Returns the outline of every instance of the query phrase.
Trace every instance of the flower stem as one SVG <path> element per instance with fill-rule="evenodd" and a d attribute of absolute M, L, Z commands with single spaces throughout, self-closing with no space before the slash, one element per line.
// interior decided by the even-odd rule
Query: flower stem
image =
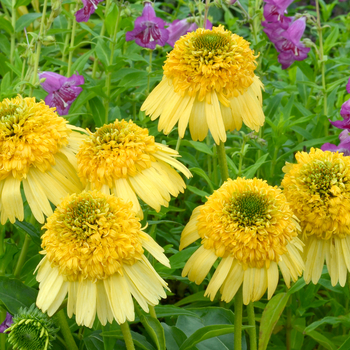
<path fill-rule="evenodd" d="M 100 38 L 102 38 L 104 36 L 106 27 L 105 24 L 106 18 L 108 14 L 109 9 L 111 1 L 109 0 L 106 1 L 105 14 L 105 18 L 102 25 L 100 33 Z M 97 55 L 95 53 L 95 59 L 93 65 L 92 74 L 92 78 L 95 79 L 96 77 L 97 68 L 99 60 L 98 59 Z"/>
<path fill-rule="evenodd" d="M 20 255 L 15 268 L 14 275 L 17 278 L 21 277 L 20 276 L 21 271 L 26 258 L 26 257 L 30 242 L 31 238 L 26 232 L 24 242 L 21 250 Z"/>
<path fill-rule="evenodd" d="M 65 62 L 66 62 L 66 58 L 69 44 L 69 40 L 71 36 L 70 34 L 72 26 L 72 19 L 69 17 L 68 16 L 67 31 L 64 44 L 64 46 L 62 56 L 62 61 Z M 71 4 L 70 7 L 70 12 L 74 11 L 73 10 L 74 4 Z M 61 76 L 63 73 L 63 66 L 60 71 Z"/>
<path fill-rule="evenodd" d="M 59 312 L 55 314 L 59 326 L 62 334 L 67 345 L 67 349 L 72 350 L 78 350 L 78 348 L 75 342 L 72 334 L 69 327 L 64 310 L 60 310 Z"/>
<path fill-rule="evenodd" d="M 134 344 L 132 338 L 129 326 L 127 320 L 125 323 L 121 324 L 120 325 L 123 335 L 127 350 L 135 350 Z"/>
<path fill-rule="evenodd" d="M 5 227 L 6 226 L 2 225 L 0 227 L 0 259 L 2 258 L 5 253 Z M 0 276 L 4 274 L 5 272 L 5 270 L 3 264 L 0 264 Z"/>
<path fill-rule="evenodd" d="M 208 16 L 209 9 L 210 5 L 210 0 L 206 0 L 205 5 L 205 9 L 203 23 L 202 27 L 205 29 L 206 29 L 206 24 Z"/>
<path fill-rule="evenodd" d="M 234 324 L 234 349 L 237 350 L 241 350 L 242 348 L 241 344 L 242 342 L 241 338 L 242 336 L 242 320 L 243 304 L 242 285 L 237 292 L 235 296 L 234 303 L 234 309 L 235 313 L 234 315 L 235 319 Z"/>
<path fill-rule="evenodd" d="M 240 177 L 242 174 L 242 169 L 244 154 L 244 150 L 246 142 L 246 139 L 244 135 L 243 136 L 242 144 L 241 149 L 241 151 L 239 155 L 239 166 L 238 170 L 237 177 Z"/>
<path fill-rule="evenodd" d="M 149 95 L 150 91 L 150 78 L 152 70 L 152 62 L 153 50 L 150 49 L 149 52 L 150 52 L 149 55 L 149 61 L 148 74 L 147 83 L 146 98 Z"/>
<path fill-rule="evenodd" d="M 14 60 L 15 44 L 16 34 L 14 29 L 14 31 L 11 35 L 11 45 L 10 58 L 10 62 L 12 65 Z M 15 28 L 16 22 L 16 7 L 15 9 L 16 0 L 12 0 L 11 3 L 11 17 L 12 27 Z M 13 74 L 13 73 L 11 69 L 11 79 Z"/>
<path fill-rule="evenodd" d="M 151 305 L 149 305 L 150 316 L 157 319 L 156 310 L 155 312 L 155 307 Z"/>
<path fill-rule="evenodd" d="M 223 182 L 227 180 L 229 178 L 229 174 L 226 156 L 225 147 L 225 143 L 220 141 L 220 145 L 216 145 L 218 158 L 220 169 L 222 180 Z"/>
<path fill-rule="evenodd" d="M 118 13 L 115 25 L 111 43 L 110 45 L 110 49 L 111 53 L 110 54 L 109 65 L 110 67 L 113 63 L 114 53 L 119 24 L 121 8 L 118 5 Z M 111 77 L 112 73 L 110 70 L 107 74 L 106 79 L 106 93 L 107 97 L 104 101 L 105 115 L 105 124 L 109 124 L 108 123 L 109 108 L 108 108 L 110 100 L 111 81 Z"/>
<path fill-rule="evenodd" d="M 248 322 L 249 326 L 253 326 L 254 328 L 249 329 L 248 334 L 249 332 L 250 344 L 250 350 L 257 350 L 257 346 L 256 329 L 255 315 L 254 311 L 254 307 L 253 302 L 250 302 L 247 306 Z"/>
<path fill-rule="evenodd" d="M 71 34 L 71 39 L 69 53 L 68 62 L 67 77 L 70 77 L 71 75 L 72 57 L 73 59 L 74 48 L 75 36 L 77 21 L 75 20 L 73 20 L 73 22 Z M 77 12 L 79 8 L 79 3 L 80 2 L 76 1 L 75 12 Z"/>
<path fill-rule="evenodd" d="M 177 141 L 175 150 L 178 152 L 179 152 L 180 145 L 181 143 L 181 138 L 179 134 Z"/>
<path fill-rule="evenodd" d="M 320 64 L 321 64 L 322 86 L 324 102 L 323 105 L 323 109 L 324 115 L 327 115 L 327 91 L 326 87 L 325 68 L 325 60 L 323 46 L 323 38 L 321 22 L 320 16 L 319 1 L 320 0 L 315 0 L 316 4 L 317 22 L 317 29 L 319 40 L 319 49 L 318 51 Z M 325 136 L 329 135 L 328 134 L 328 131 L 329 123 L 325 123 Z"/>
<path fill-rule="evenodd" d="M 0 333 L 0 349 L 6 349 L 6 337 L 7 337 L 5 333 Z M 0 307 L 0 323 L 1 323 L 5 320 L 6 316 L 6 310 Z"/>
<path fill-rule="evenodd" d="M 40 58 L 42 41 L 44 26 L 46 16 L 47 6 L 48 1 L 44 0 L 42 15 L 39 32 L 38 36 L 38 40 L 36 50 L 33 73 L 32 78 L 32 85 L 33 85 L 30 89 L 29 97 L 30 96 L 34 95 L 33 94 L 34 87 L 37 81 L 38 77 L 38 70 Z"/>

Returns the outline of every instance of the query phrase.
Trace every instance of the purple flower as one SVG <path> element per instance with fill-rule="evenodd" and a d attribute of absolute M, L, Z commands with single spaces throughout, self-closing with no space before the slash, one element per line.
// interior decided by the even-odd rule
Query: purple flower
<path fill-rule="evenodd" d="M 339 120 L 332 122 L 334 121 L 329 120 L 332 125 L 338 128 L 343 129 L 350 129 L 350 100 L 346 100 L 348 101 L 344 102 L 341 108 L 340 113 L 343 119 L 344 120 Z"/>
<path fill-rule="evenodd" d="M 104 0 L 82 0 L 84 7 L 76 12 L 76 14 L 75 14 L 77 22 L 87 22 L 92 14 L 94 13 L 97 8 L 97 5 Z"/>
<path fill-rule="evenodd" d="M 343 153 L 344 156 L 350 156 L 350 138 L 349 136 L 345 138 L 340 142 L 339 146 L 333 145 L 335 144 L 325 143 L 323 146 L 322 144 L 321 150 L 325 151 L 329 151 Z"/>
<path fill-rule="evenodd" d="M 189 32 L 195 31 L 198 27 L 198 26 L 195 22 L 193 17 L 189 18 L 188 18 L 180 20 L 175 20 L 171 23 L 167 29 L 169 32 L 169 38 L 166 42 L 173 47 L 174 47 L 176 41 L 182 36 Z M 207 29 L 212 29 L 212 23 L 208 20 L 207 19 L 206 28 Z"/>
<path fill-rule="evenodd" d="M 126 41 L 135 40 L 136 44 L 145 48 L 155 49 L 156 45 L 164 46 L 167 41 L 169 37 L 169 32 L 164 27 L 166 23 L 160 18 L 156 17 L 155 12 L 150 2 L 146 2 L 143 9 L 142 16 L 138 17 L 135 21 L 134 30 L 126 33 Z"/>
<path fill-rule="evenodd" d="M 269 22 L 280 22 L 281 26 L 285 29 L 287 30 L 288 26 L 284 21 L 287 17 L 283 16 L 286 11 L 287 7 L 295 0 L 265 0 L 266 3 L 264 7 L 264 15 L 265 19 Z"/>
<path fill-rule="evenodd" d="M 282 69 L 286 69 L 295 61 L 301 61 L 307 58 L 307 55 L 310 50 L 311 49 L 306 47 L 300 40 L 305 30 L 306 24 L 306 20 L 304 16 L 291 24 L 288 29 L 281 34 L 284 39 L 280 41 L 276 42 L 276 49 L 280 52 L 278 60 L 282 65 Z"/>
<path fill-rule="evenodd" d="M 350 77 L 346 86 L 346 89 L 349 94 L 350 94 Z"/>
<path fill-rule="evenodd" d="M 0 325 L 0 333 L 4 333 L 4 331 L 12 325 L 13 321 L 12 315 L 7 312 L 6 314 L 6 318 L 5 319 Z"/>
<path fill-rule="evenodd" d="M 76 74 L 68 78 L 56 73 L 50 72 L 44 72 L 39 75 L 39 79 L 47 78 L 41 85 L 43 89 L 50 94 L 45 98 L 45 103 L 51 107 L 56 107 L 59 115 L 67 115 L 70 108 L 72 104 L 77 97 L 82 91 L 83 89 L 77 85 L 84 85 L 84 78 L 82 75 Z"/>
<path fill-rule="evenodd" d="M 282 21 L 280 22 L 269 22 L 265 21 L 261 22 L 263 27 L 264 27 L 263 31 L 268 35 L 269 40 L 275 44 L 278 42 L 285 40 L 285 39 L 282 35 L 292 22 L 293 21 L 292 17 L 289 17 L 281 16 L 281 21 L 283 18 L 283 26 L 281 25 Z"/>

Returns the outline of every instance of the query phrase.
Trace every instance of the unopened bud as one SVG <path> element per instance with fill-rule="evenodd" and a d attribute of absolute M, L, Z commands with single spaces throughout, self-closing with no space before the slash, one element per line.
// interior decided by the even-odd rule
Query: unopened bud
<path fill-rule="evenodd" d="M 42 41 L 42 44 L 45 46 L 49 46 L 55 43 L 56 41 L 54 36 L 45 36 Z"/>

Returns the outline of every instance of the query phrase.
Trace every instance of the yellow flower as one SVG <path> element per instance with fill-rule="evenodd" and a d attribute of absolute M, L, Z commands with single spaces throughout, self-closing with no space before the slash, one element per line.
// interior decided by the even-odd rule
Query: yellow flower
<path fill-rule="evenodd" d="M 149 135 L 147 129 L 141 128 L 130 120 L 129 122 L 116 120 L 115 122 L 100 128 L 94 133 L 90 133 L 90 137 L 81 146 L 77 155 L 79 176 L 84 184 L 87 185 L 86 189 L 97 189 L 107 194 L 111 192 L 117 196 L 133 203 L 133 208 L 139 217 L 143 217 L 142 211 L 136 195 L 158 212 L 162 205 L 167 207 L 172 195 L 176 197 L 179 193 L 184 191 L 185 183 L 173 167 L 179 170 L 188 178 L 192 175 L 186 167 L 174 158 L 180 156 L 177 152 L 164 145 L 155 142 L 154 137 Z"/>
<path fill-rule="evenodd" d="M 182 233 L 180 245 L 181 250 L 201 237 L 201 245 L 187 262 L 182 273 L 183 278 L 187 275 L 190 280 L 199 285 L 204 279 L 217 259 L 220 258 L 220 262 L 206 290 L 206 294 L 213 300 L 217 292 L 221 287 L 222 301 L 230 302 L 243 283 L 243 304 L 259 300 L 268 288 L 268 300 L 272 296 L 277 286 L 279 278 L 278 265 L 282 273 L 285 283 L 289 288 L 291 277 L 294 282 L 302 274 L 303 262 L 298 249 L 302 251 L 302 242 L 296 237 L 299 227 L 282 191 L 276 187 L 269 186 L 265 181 L 256 178 L 251 180 L 238 178 L 234 180 L 229 180 L 210 196 L 205 204 L 196 208 L 193 212 L 189 222 Z"/>
<path fill-rule="evenodd" d="M 305 244 L 304 256 L 305 264 L 304 278 L 307 283 L 311 280 L 315 285 L 321 276 L 325 258 L 333 287 L 339 282 L 341 286 L 345 285 L 347 277 L 347 271 L 350 271 L 350 158 L 340 153 L 335 153 L 312 148 L 310 153 L 299 152 L 295 155 L 298 164 L 288 164 L 282 169 L 286 173 L 282 183 L 286 196 L 294 213 L 299 218 L 302 231 L 302 239 Z"/>
<path fill-rule="evenodd" d="M 75 155 L 83 136 L 77 132 L 71 132 L 76 127 L 68 125 L 66 120 L 55 113 L 54 109 L 46 105 L 43 101 L 36 103 L 34 98 L 24 98 L 18 96 L 12 99 L 4 99 L 0 104 L 0 198 L 1 224 L 5 224 L 8 218 L 12 223 L 17 219 L 21 221 L 24 217 L 24 211 L 21 193 L 21 184 L 22 182 L 25 196 L 34 216 L 39 223 L 44 223 L 44 215 L 49 216 L 53 214 L 50 202 L 56 205 L 66 196 L 70 193 L 81 191 L 82 187 L 76 172 L 76 162 Z"/>
<path fill-rule="evenodd" d="M 36 303 L 39 308 L 50 316 L 55 313 L 68 293 L 67 313 L 70 318 L 75 313 L 77 324 L 92 327 L 96 313 L 102 325 L 115 320 L 119 323 L 134 320 L 134 313 L 133 296 L 143 309 L 148 313 L 148 305 L 157 305 L 161 297 L 166 298 L 165 289 L 167 285 L 156 272 L 143 253 L 145 249 L 163 264 L 170 267 L 168 259 L 163 253 L 163 249 L 148 235 L 142 231 L 140 223 L 132 209 L 132 205 L 113 195 L 106 195 L 96 190 L 68 196 L 57 208 L 44 227 L 47 230 L 42 237 L 42 245 L 45 256 L 39 264 L 37 278 L 39 285 L 39 292 Z"/>
<path fill-rule="evenodd" d="M 264 124 L 265 117 L 262 108 L 262 99 L 261 90 L 263 86 L 259 79 L 254 73 L 256 63 L 254 53 L 249 47 L 249 43 L 241 37 L 219 26 L 209 30 L 200 28 L 180 38 L 176 43 L 174 49 L 170 52 L 163 68 L 164 74 L 163 79 L 147 98 L 141 108 L 155 120 L 160 116 L 158 127 L 159 131 L 163 130 L 164 134 L 168 134 L 178 121 L 179 136 L 183 139 L 188 123 L 193 140 L 203 140 L 208 132 L 208 128 L 217 144 L 226 141 L 226 130 L 239 130 L 242 125 L 242 121 L 250 128 L 256 131 Z"/>

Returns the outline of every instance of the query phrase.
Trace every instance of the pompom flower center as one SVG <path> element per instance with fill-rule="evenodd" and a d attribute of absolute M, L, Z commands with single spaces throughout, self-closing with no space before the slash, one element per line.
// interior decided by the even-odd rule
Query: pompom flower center
<path fill-rule="evenodd" d="M 348 180 L 345 176 L 344 172 L 344 164 L 341 164 L 341 162 L 332 162 L 328 160 L 316 160 L 310 164 L 305 164 L 301 170 L 302 177 L 301 182 L 305 184 L 308 188 L 312 194 L 319 194 L 323 198 L 335 195 L 334 191 L 345 188 L 345 182 L 348 182 Z"/>
<path fill-rule="evenodd" d="M 96 191 L 91 191 L 67 197 L 48 220 L 44 228 L 48 229 L 42 237 L 42 245 L 52 266 L 58 267 L 60 273 L 70 281 L 89 279 L 93 281 L 107 278 L 116 273 L 123 275 L 122 268 L 123 264 L 132 265 L 142 257 L 143 251 L 141 237 L 141 226 L 131 209 L 131 203 L 126 203 L 122 200 L 113 196 L 107 196 Z"/>
<path fill-rule="evenodd" d="M 172 81 L 175 91 L 183 96 L 187 94 L 190 96 L 197 96 L 199 101 L 210 98 L 206 95 L 215 91 L 218 95 L 220 102 L 229 107 L 228 99 L 244 93 L 253 82 L 254 72 L 256 65 L 254 53 L 249 47 L 249 43 L 241 37 L 226 30 L 221 25 L 210 30 L 199 28 L 195 32 L 191 32 L 182 37 L 175 43 L 175 47 L 169 54 L 164 66 L 164 75 Z"/>
<path fill-rule="evenodd" d="M 114 123 L 101 127 L 94 133 L 90 133 L 90 138 L 81 145 L 77 155 L 78 163 L 78 172 L 79 176 L 84 183 L 89 182 L 94 183 L 98 189 L 104 184 L 108 184 L 111 188 L 113 185 L 113 181 L 120 178 L 125 178 L 129 176 L 135 176 L 137 172 L 151 167 L 151 162 L 155 160 L 152 154 L 158 151 L 158 147 L 154 141 L 154 137 L 149 135 L 147 129 L 141 128 L 132 122 L 120 121 L 116 120 Z"/>
<path fill-rule="evenodd" d="M 67 137 L 71 131 L 66 127 L 67 121 L 60 117 L 48 106 L 44 102 L 36 103 L 34 98 L 23 98 L 20 96 L 12 99 L 5 99 L 0 102 L 0 181 L 11 175 L 20 180 L 25 177 L 28 172 L 30 167 L 34 166 L 43 172 L 49 169 L 55 162 L 54 155 L 58 152 L 60 148 L 68 143 Z"/>
<path fill-rule="evenodd" d="M 266 182 L 257 179 L 247 180 L 239 178 L 235 181 L 229 180 L 222 187 L 209 197 L 207 203 L 201 207 L 197 225 L 198 233 L 201 238 L 204 248 L 213 250 L 218 257 L 226 257 L 231 256 L 240 261 L 244 268 L 251 267 L 269 267 L 271 261 L 279 262 L 280 256 L 287 252 L 286 246 L 291 239 L 297 235 L 297 226 L 293 218 L 293 214 L 287 203 L 286 199 L 281 190 L 275 187 L 269 186 Z"/>

